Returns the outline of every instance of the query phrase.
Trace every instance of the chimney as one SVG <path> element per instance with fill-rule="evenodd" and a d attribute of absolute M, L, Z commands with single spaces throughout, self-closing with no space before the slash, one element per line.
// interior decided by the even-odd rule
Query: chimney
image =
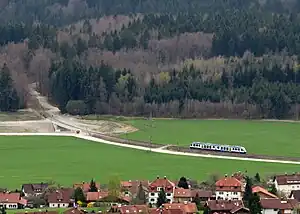
<path fill-rule="evenodd" d="M 184 204 L 187 205 L 187 201 L 184 201 Z"/>
<path fill-rule="evenodd" d="M 159 176 L 157 174 L 157 179 L 159 179 Z"/>
<path fill-rule="evenodd" d="M 286 177 L 287 176 L 287 172 L 285 172 Z"/>
<path fill-rule="evenodd" d="M 227 177 L 227 174 L 225 174 L 225 177 Z"/>
<path fill-rule="evenodd" d="M 296 175 L 296 172 L 293 172 L 293 175 Z"/>
<path fill-rule="evenodd" d="M 168 177 L 164 176 L 164 180 L 165 179 Z"/>

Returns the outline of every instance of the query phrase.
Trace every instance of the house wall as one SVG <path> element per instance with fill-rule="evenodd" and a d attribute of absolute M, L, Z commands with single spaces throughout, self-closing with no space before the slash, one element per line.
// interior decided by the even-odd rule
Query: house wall
<path fill-rule="evenodd" d="M 178 203 L 182 203 L 192 201 L 192 198 L 182 197 L 174 197 L 174 200 L 173 201 L 177 203 L 178 201 Z"/>
<path fill-rule="evenodd" d="M 148 194 L 148 203 L 151 204 L 155 205 L 157 202 L 158 197 L 159 193 L 160 192 L 152 192 Z M 174 197 L 174 193 L 166 193 L 166 199 L 169 200 L 169 203 L 173 203 L 174 200 L 173 195 Z"/>
<path fill-rule="evenodd" d="M 259 192 L 257 193 L 261 200 L 262 199 L 271 199 L 275 197 L 270 197 L 270 196 L 265 194 L 261 192 Z"/>
<path fill-rule="evenodd" d="M 216 191 L 216 199 L 219 200 L 217 199 L 226 200 L 242 200 L 242 196 L 241 192 L 234 192 L 220 191 Z"/>
<path fill-rule="evenodd" d="M 18 203 L 0 203 L 0 207 L 6 207 L 8 209 L 17 209 L 18 207 Z"/>
<path fill-rule="evenodd" d="M 285 194 L 285 195 L 289 195 L 290 194 L 292 190 L 300 190 L 300 184 L 298 183 L 286 185 L 278 185 L 277 180 L 276 181 L 275 179 L 274 184 L 277 190 Z"/>
<path fill-rule="evenodd" d="M 59 208 L 57 207 L 63 208 L 67 208 L 69 205 L 69 203 L 49 203 L 49 207 L 52 208 Z"/>
<path fill-rule="evenodd" d="M 278 210 L 270 209 L 263 209 L 262 212 L 262 214 L 278 214 Z"/>

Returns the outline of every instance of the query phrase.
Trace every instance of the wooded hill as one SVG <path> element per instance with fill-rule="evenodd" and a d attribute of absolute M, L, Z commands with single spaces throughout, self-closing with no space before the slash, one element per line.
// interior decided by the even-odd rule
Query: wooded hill
<path fill-rule="evenodd" d="M 111 1 L 99 0 L 30 0 L 25 2 L 16 0 L 0 2 L 0 17 L 4 20 L 0 27 L 0 43 L 1 47 L 0 60 L 10 72 L 20 100 L 19 108 L 26 105 L 26 88 L 28 83 L 32 81 L 38 82 L 39 90 L 57 104 L 62 111 L 74 114 L 86 114 L 90 113 L 166 117 L 188 117 L 267 118 L 298 118 L 300 97 L 300 68 L 298 64 L 300 53 L 300 0 L 268 0 L 264 1 L 252 0 L 158 0 L 115 0 Z M 12 110 L 17 108 L 0 108 L 7 110 Z M 0 92 L 0 96 L 8 96 Z"/>

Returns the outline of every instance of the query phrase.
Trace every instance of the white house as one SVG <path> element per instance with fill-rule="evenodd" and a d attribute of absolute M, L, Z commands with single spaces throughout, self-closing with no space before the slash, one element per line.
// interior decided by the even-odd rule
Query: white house
<path fill-rule="evenodd" d="M 73 193 L 73 189 L 69 188 L 63 188 L 65 189 L 60 189 L 55 191 L 55 192 L 49 194 L 48 199 L 48 203 L 50 208 L 64 208 L 69 207 L 70 203 L 72 202 L 71 198 Z"/>
<path fill-rule="evenodd" d="M 275 176 L 274 180 L 274 184 L 277 190 L 283 193 L 287 196 L 289 196 L 293 190 L 300 190 L 300 174 L 296 173 L 294 173 L 289 175 L 287 174 L 283 175 L 279 175 Z"/>
<path fill-rule="evenodd" d="M 148 188 L 148 203 L 154 205 L 156 205 L 159 194 L 159 192 L 162 190 L 160 189 L 164 189 L 168 203 L 172 203 L 174 199 L 174 196 L 175 184 L 166 178 L 167 177 L 161 178 L 157 177 L 156 180 L 155 180 L 151 183 L 150 184 Z"/>
<path fill-rule="evenodd" d="M 268 198 L 270 199 L 261 199 L 260 201 L 262 208 L 262 214 L 279 214 L 277 213 L 284 214 L 290 214 L 294 213 L 294 209 L 297 205 L 297 201 L 293 199 L 292 200 L 282 201 L 279 199 L 272 199 Z"/>
<path fill-rule="evenodd" d="M 26 206 L 27 202 L 26 200 L 21 198 L 20 193 L 0 193 L 0 207 L 5 207 L 7 209 L 11 209 L 24 208 L 22 207 Z"/>
<path fill-rule="evenodd" d="M 216 199 L 219 200 L 242 200 L 242 186 L 243 186 L 242 182 L 237 179 L 234 177 L 229 177 L 225 176 L 225 177 L 217 181 L 215 185 L 216 185 Z"/>

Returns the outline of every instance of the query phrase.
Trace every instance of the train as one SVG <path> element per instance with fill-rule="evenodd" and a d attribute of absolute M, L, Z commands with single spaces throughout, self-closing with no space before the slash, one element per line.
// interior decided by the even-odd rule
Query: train
<path fill-rule="evenodd" d="M 248 151 L 244 148 L 246 147 L 231 145 L 226 145 L 216 144 L 201 142 L 194 142 L 190 144 L 190 149 L 197 149 L 213 151 L 225 152 L 234 153 L 246 154 L 247 152 Z"/>

